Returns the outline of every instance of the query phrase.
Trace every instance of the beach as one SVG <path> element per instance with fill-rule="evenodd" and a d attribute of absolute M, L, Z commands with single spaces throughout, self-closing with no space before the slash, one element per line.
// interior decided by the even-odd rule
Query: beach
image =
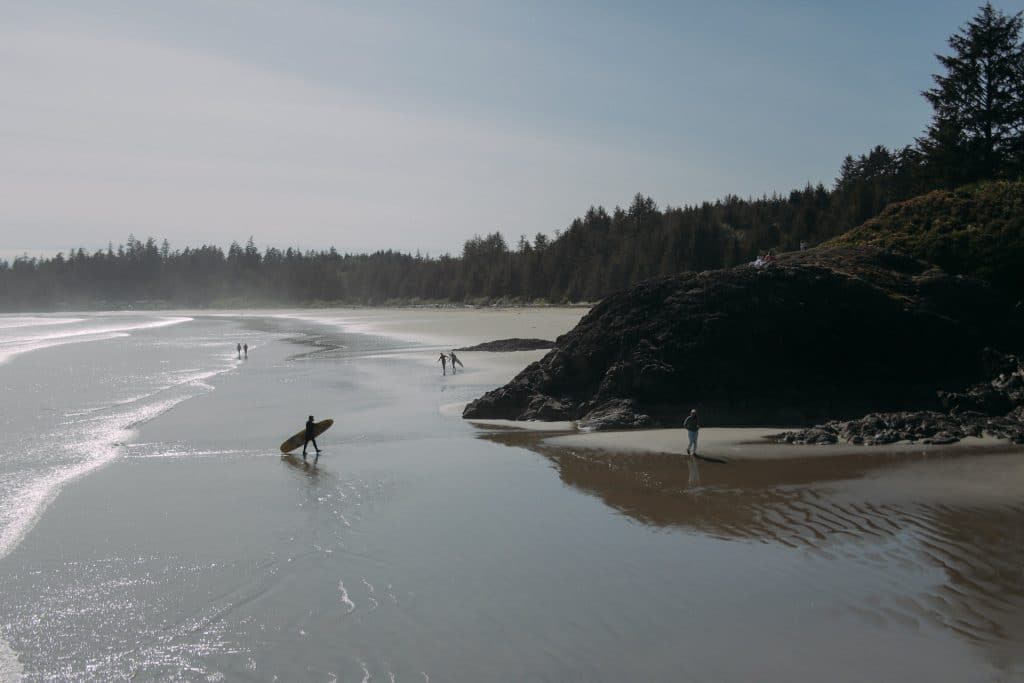
<path fill-rule="evenodd" d="M 546 352 L 459 353 L 465 369 L 442 376 L 437 354 L 462 346 L 507 337 L 554 338 L 572 328 L 586 309 L 341 309 L 0 317 L 5 443 L 0 468 L 0 680 L 394 681 L 875 680 L 998 681 L 1024 677 L 1024 451 L 990 439 L 953 446 L 840 447 L 784 446 L 763 438 L 774 430 L 701 430 L 702 453 L 728 460 L 727 465 L 686 459 L 680 429 L 581 434 L 572 426 L 461 420 L 461 405 L 506 381 Z M 336 422 L 319 440 L 322 457 L 282 456 L 277 447 L 311 415 Z M 249 344 L 249 358 L 237 358 L 236 342 Z"/>

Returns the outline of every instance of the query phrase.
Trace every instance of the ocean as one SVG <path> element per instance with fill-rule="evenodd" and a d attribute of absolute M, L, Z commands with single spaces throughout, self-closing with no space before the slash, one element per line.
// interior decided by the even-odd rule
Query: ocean
<path fill-rule="evenodd" d="M 1024 460 L 1019 450 L 961 451 L 773 459 L 769 445 L 764 460 L 700 466 L 675 453 L 641 453 L 559 446 L 541 433 L 461 420 L 463 403 L 506 381 L 545 352 L 463 353 L 460 374 L 442 374 L 437 355 L 463 345 L 512 336 L 553 338 L 574 326 L 584 309 L 278 310 L 274 311 L 39 314 L 0 317 L 0 680 L 267 681 L 862 681 L 895 680 L 973 681 L 1024 680 Z M 336 422 L 320 439 L 320 459 L 281 455 L 277 447 L 311 416 Z"/>

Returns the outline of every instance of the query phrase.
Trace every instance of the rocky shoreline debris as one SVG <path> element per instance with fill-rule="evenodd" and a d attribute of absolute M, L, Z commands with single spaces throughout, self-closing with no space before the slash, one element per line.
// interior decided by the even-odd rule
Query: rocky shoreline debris
<path fill-rule="evenodd" d="M 790 444 L 833 444 L 841 442 L 868 445 L 881 445 L 899 442 L 919 442 L 925 444 L 951 444 L 967 437 L 992 436 L 1024 445 L 1024 359 L 1004 353 L 997 360 L 997 373 L 991 380 L 979 383 L 961 392 L 937 392 L 945 410 L 874 413 L 852 420 L 835 420 L 804 429 L 784 432 L 774 436 L 777 442 Z"/>

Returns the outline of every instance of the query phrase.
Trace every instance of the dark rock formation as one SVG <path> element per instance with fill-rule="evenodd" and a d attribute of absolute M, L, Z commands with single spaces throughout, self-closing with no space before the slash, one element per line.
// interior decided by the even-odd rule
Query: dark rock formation
<path fill-rule="evenodd" d="M 511 338 L 481 343 L 474 346 L 458 348 L 457 351 L 474 351 L 497 352 L 523 351 L 534 350 L 550 349 L 555 346 L 555 342 L 541 339 L 537 339 Z"/>
<path fill-rule="evenodd" d="M 776 437 L 780 442 L 800 444 L 835 443 L 839 441 L 869 445 L 884 444 L 905 441 L 935 444 L 954 443 L 967 436 L 979 436 L 990 434 L 1019 444 L 1024 442 L 1024 366 L 1019 358 L 1008 354 L 993 358 L 991 354 L 986 354 L 998 373 L 992 379 L 977 384 L 961 392 L 937 392 L 945 411 L 922 411 L 887 413 L 873 413 L 858 419 L 846 421 L 832 421 L 807 429 L 782 433 Z"/>
<path fill-rule="evenodd" d="M 986 375 L 985 347 L 1011 351 L 1022 339 L 1019 319 L 1011 317 L 1012 304 L 981 281 L 949 275 L 919 260 L 865 247 L 826 248 L 783 255 L 767 269 L 744 266 L 727 270 L 689 273 L 644 282 L 602 301 L 541 360 L 528 366 L 511 382 L 471 402 L 464 411 L 465 418 L 576 419 L 596 429 L 650 425 L 678 425 L 689 408 L 697 406 L 706 425 L 810 424 L 880 412 L 944 409 L 937 391 L 962 392 Z"/>

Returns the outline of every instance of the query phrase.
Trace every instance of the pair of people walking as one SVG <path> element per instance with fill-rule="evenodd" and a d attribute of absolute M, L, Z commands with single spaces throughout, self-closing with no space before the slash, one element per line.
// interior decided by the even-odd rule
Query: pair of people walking
<path fill-rule="evenodd" d="M 236 348 L 238 354 L 238 358 L 241 359 L 243 358 L 243 353 L 246 360 L 248 356 L 248 343 L 237 343 Z"/>
<path fill-rule="evenodd" d="M 446 356 L 442 351 L 439 356 L 438 361 L 442 366 L 442 371 L 443 375 L 447 375 L 447 365 L 450 360 L 452 375 L 456 374 L 456 366 L 463 367 L 461 360 L 460 361 L 452 349 L 450 356 Z"/>

